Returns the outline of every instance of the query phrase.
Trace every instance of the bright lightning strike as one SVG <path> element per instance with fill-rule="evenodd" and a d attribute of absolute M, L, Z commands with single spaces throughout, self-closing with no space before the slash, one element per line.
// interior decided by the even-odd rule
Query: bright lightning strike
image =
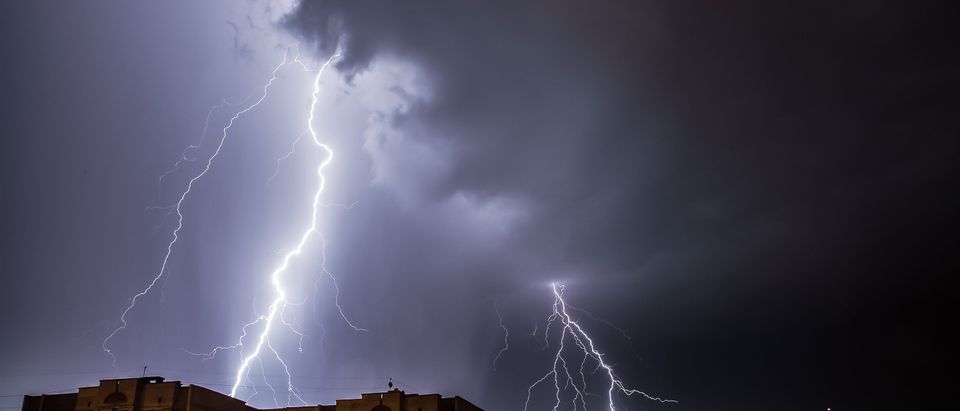
<path fill-rule="evenodd" d="M 318 210 L 320 206 L 320 198 L 325 188 L 324 169 L 332 160 L 333 152 L 329 147 L 321 142 L 314 127 L 315 113 L 320 91 L 320 80 L 326 68 L 342 56 L 339 46 L 336 51 L 318 70 L 314 80 L 312 98 L 307 126 L 308 131 L 315 145 L 323 150 L 326 155 L 318 167 L 319 186 L 314 196 L 312 207 L 312 214 L 310 224 L 301 237 L 299 243 L 285 255 L 280 265 L 271 273 L 270 278 L 274 290 L 275 298 L 269 306 L 267 314 L 258 318 L 255 322 L 263 321 L 264 325 L 258 337 L 257 342 L 252 352 L 248 355 L 244 355 L 236 372 L 234 384 L 231 389 L 230 396 L 235 397 L 238 389 L 245 378 L 252 361 L 259 360 L 259 356 L 265 345 L 276 357 L 283 367 L 288 377 L 288 400 L 294 397 L 303 402 L 294 389 L 286 363 L 270 343 L 269 337 L 274 323 L 289 303 L 281 280 L 293 257 L 300 255 L 309 239 L 317 230 Z M 242 351 L 242 339 L 240 342 Z M 285 322 L 281 317 L 280 321 Z"/>
<path fill-rule="evenodd" d="M 611 365 L 604 360 L 604 354 L 597 350 L 593 340 L 580 325 L 568 314 L 568 308 L 574 309 L 563 300 L 564 284 L 551 283 L 554 296 L 553 311 L 549 317 L 545 331 L 545 342 L 549 343 L 548 339 L 550 325 L 558 321 L 562 327 L 558 348 L 554 357 L 551 369 L 529 387 L 524 409 L 526 411 L 529 405 L 533 389 L 551 377 L 554 384 L 556 402 L 551 410 L 556 411 L 561 404 L 561 392 L 571 386 L 574 390 L 573 409 L 577 409 L 578 400 L 581 407 L 586 411 L 586 376 L 583 369 L 590 358 L 597 363 L 597 370 L 603 369 L 609 381 L 609 385 L 607 389 L 607 403 L 610 411 L 615 411 L 614 394 L 619 392 L 629 396 L 636 394 L 648 399 L 662 403 L 677 403 L 676 400 L 659 398 L 638 390 L 627 387 L 616 375 Z M 579 380 L 572 376 L 567 365 L 567 360 L 564 354 L 566 347 L 565 342 L 568 336 L 583 356 L 580 362 L 579 375 Z M 561 379 L 565 381 L 561 389 Z"/>
<path fill-rule="evenodd" d="M 195 183 L 205 175 L 211 168 L 213 161 L 220 153 L 231 129 L 237 119 L 258 106 L 268 97 L 268 90 L 278 77 L 277 74 L 281 67 L 287 64 L 289 50 L 284 53 L 283 60 L 272 71 L 272 76 L 262 88 L 262 93 L 256 101 L 234 114 L 223 128 L 216 150 L 207 160 L 203 169 L 197 175 L 190 179 L 185 189 L 181 193 L 173 209 L 177 217 L 177 225 L 172 234 L 172 238 L 168 244 L 159 270 L 145 288 L 130 299 L 129 305 L 125 308 L 120 317 L 121 325 L 114 330 L 106 337 L 101 345 L 106 354 L 111 357 L 113 367 L 118 373 L 117 359 L 110 348 L 109 343 L 117 334 L 128 326 L 127 315 L 136 305 L 138 299 L 146 295 L 166 273 L 168 261 L 179 238 L 179 234 L 183 226 L 182 204 L 191 192 Z M 184 154 L 174 167 L 175 169 L 188 157 Z"/>

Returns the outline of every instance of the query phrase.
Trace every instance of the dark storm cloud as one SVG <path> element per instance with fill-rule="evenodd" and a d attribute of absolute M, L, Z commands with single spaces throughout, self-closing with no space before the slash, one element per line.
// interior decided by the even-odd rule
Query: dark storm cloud
<path fill-rule="evenodd" d="M 691 396 L 688 406 L 717 409 L 715 401 L 733 405 L 781 404 L 871 403 L 870 396 L 904 384 L 912 390 L 932 383 L 928 377 L 907 377 L 945 356 L 944 330 L 924 325 L 942 306 L 943 293 L 923 298 L 957 263 L 945 242 L 956 227 L 956 196 L 948 176 L 957 160 L 956 85 L 957 54 L 951 51 L 947 5 L 862 2 L 779 4 L 763 2 L 365 2 L 303 1 L 285 23 L 290 30 L 329 53 L 342 34 L 348 52 L 338 68 L 360 75 L 381 57 L 404 59 L 420 66 L 431 82 L 433 98 L 400 116 L 394 127 L 412 140 L 447 146 L 450 167 L 421 184 L 421 201 L 439 203 L 464 192 L 474 199 L 515 198 L 530 206 L 530 216 L 512 230 L 505 247 L 487 257 L 501 261 L 493 272 L 466 274 L 494 293 L 565 275 L 593 282 L 608 295 L 634 295 L 645 302 L 629 307 L 608 307 L 599 295 L 590 304 L 634 326 L 662 333 L 647 348 L 659 355 L 669 390 Z M 920 304 L 910 314 L 926 320 L 882 320 L 902 304 Z M 767 382 L 762 373 L 773 370 L 790 376 Z M 419 231 L 444 231 L 424 218 Z M 719 364 L 708 370 L 693 362 Z"/>

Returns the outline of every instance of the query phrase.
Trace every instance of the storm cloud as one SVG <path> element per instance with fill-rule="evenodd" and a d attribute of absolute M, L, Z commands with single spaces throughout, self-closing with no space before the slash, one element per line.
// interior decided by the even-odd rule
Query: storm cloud
<path fill-rule="evenodd" d="M 937 385 L 916 372 L 950 357 L 941 338 L 955 333 L 925 325 L 940 315 L 945 294 L 929 292 L 957 267 L 947 245 L 958 201 L 948 177 L 957 159 L 956 91 L 957 54 L 949 52 L 947 11 L 940 5 L 861 2 L 783 4 L 754 2 L 486 2 L 478 3 L 305 1 L 288 16 L 285 26 L 327 52 L 343 37 L 347 54 L 339 69 L 360 77 L 381 59 L 403 59 L 426 73 L 432 96 L 393 116 L 389 130 L 413 144 L 436 148 L 445 165 L 426 175 L 417 172 L 426 159 L 405 156 L 395 171 L 401 192 L 418 192 L 419 204 L 439 204 L 463 197 L 478 205 L 500 202 L 523 215 L 485 258 L 497 267 L 476 280 L 497 295 L 550 279 L 564 279 L 591 290 L 590 305 L 642 332 L 658 370 L 677 382 L 700 381 L 709 393 L 702 398 L 751 409 L 766 401 L 802 401 L 800 391 L 866 405 L 876 392 Z M 763 369 L 789 374 L 778 382 L 757 380 Z M 714 410 L 725 406 L 695 401 L 686 404 Z M 451 276 L 472 274 L 470 269 L 444 273 Z M 905 305 L 918 305 L 896 316 Z"/>

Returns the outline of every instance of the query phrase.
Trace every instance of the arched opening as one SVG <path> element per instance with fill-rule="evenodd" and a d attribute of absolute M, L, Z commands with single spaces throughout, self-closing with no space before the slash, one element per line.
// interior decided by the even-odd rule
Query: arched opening
<path fill-rule="evenodd" d="M 111 404 L 124 403 L 128 402 L 127 397 L 123 393 L 119 392 L 114 392 L 107 396 L 104 400 L 104 404 Z"/>

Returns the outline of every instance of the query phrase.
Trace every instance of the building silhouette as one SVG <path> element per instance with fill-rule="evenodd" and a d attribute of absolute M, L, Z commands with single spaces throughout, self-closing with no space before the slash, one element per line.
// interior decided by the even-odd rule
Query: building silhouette
<path fill-rule="evenodd" d="M 459 396 L 445 398 L 438 394 L 408 394 L 398 389 L 377 393 L 363 393 L 359 399 L 337 400 L 335 405 L 298 406 L 273 409 L 259 409 L 249 406 L 243 401 L 197 385 L 184 386 L 178 381 L 166 381 L 160 376 L 101 380 L 98 386 L 80 387 L 77 393 L 35 395 L 24 395 L 22 411 L 484 411 Z"/>

